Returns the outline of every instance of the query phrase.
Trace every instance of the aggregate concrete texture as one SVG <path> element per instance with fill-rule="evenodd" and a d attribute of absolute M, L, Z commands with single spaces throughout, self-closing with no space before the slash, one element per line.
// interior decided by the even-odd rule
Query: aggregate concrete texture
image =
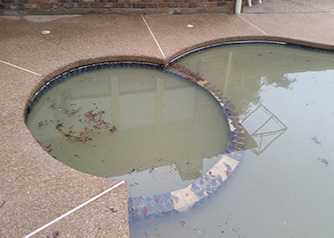
<path fill-rule="evenodd" d="M 24 16 L 0 17 L 0 173 L 0 237 L 23 237 L 120 182 L 81 173 L 66 166 L 53 158 L 41 148 L 31 135 L 25 125 L 24 118 L 27 104 L 33 95 L 43 84 L 54 76 L 76 66 L 103 61 L 141 61 L 164 64 L 185 52 L 209 44 L 240 40 L 269 40 L 284 41 L 334 50 L 334 10 L 332 3 L 328 3 L 327 11 L 312 13 L 271 13 L 231 15 L 215 14 L 175 15 L 82 15 L 60 16 Z M 58 232 L 60 237 L 129 237 L 127 193 L 126 183 L 118 187 L 37 233 L 33 237 L 51 237 Z M 264 0 L 262 6 L 267 5 Z M 259 5 L 255 4 L 253 9 Z"/>

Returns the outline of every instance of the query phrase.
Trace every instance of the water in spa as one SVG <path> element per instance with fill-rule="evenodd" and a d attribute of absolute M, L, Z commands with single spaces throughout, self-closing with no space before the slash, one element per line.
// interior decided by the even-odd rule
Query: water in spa
<path fill-rule="evenodd" d="M 124 180 L 128 183 L 130 196 L 152 195 L 176 190 L 187 186 L 193 181 L 207 172 L 219 159 L 219 155 L 223 154 L 226 150 L 229 137 L 229 131 L 226 119 L 220 106 L 210 94 L 198 86 L 186 80 L 158 70 L 129 67 L 108 69 L 80 74 L 54 86 L 51 90 L 47 91 L 33 108 L 28 116 L 27 124 L 32 134 L 45 150 L 58 160 L 73 168 L 83 172 L 99 176 Z"/>
<path fill-rule="evenodd" d="M 219 237 L 238 238 L 297 238 L 332 237 L 334 233 L 333 223 L 334 219 L 334 154 L 332 148 L 334 141 L 334 54 L 298 48 L 293 48 L 282 45 L 269 45 L 261 44 L 222 47 L 206 50 L 184 58 L 178 63 L 198 73 L 225 93 L 237 109 L 246 132 L 246 149 L 239 165 L 226 183 L 210 198 L 186 212 L 163 217 L 156 217 L 130 223 L 131 238 L 154 237 L 168 238 L 173 237 L 206 237 L 215 238 Z"/>

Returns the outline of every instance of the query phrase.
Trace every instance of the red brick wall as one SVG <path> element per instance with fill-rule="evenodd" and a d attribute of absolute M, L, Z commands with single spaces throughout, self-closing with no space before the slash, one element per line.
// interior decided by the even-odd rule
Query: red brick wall
<path fill-rule="evenodd" d="M 84 9 L 91 8 L 98 9 L 125 8 L 196 8 L 202 8 L 227 7 L 233 9 L 236 0 L 0 0 L 0 10 L 35 10 L 42 9 L 46 10 L 49 9 Z"/>

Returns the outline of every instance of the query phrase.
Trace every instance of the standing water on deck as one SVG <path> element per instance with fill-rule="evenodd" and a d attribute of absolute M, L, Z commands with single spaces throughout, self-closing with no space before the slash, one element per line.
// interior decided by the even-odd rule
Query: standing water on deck
<path fill-rule="evenodd" d="M 130 233 L 132 238 L 155 237 L 167 238 L 174 237 L 191 237 L 266 238 L 270 237 L 281 238 L 297 238 L 332 237 L 334 233 L 334 155 L 333 151 L 334 135 L 334 54 L 276 45 L 241 45 L 209 49 L 186 57 L 177 63 L 197 73 L 220 89 L 232 102 L 239 113 L 246 132 L 246 149 L 237 169 L 219 191 L 204 202 L 185 213 L 130 222 Z"/>
<path fill-rule="evenodd" d="M 129 67 L 131 68 L 115 68 L 85 73 L 72 77 L 48 90 L 34 106 L 27 118 L 27 125 L 33 135 L 43 148 L 55 158 L 73 168 L 89 174 L 105 177 L 110 177 L 125 180 L 129 185 L 129 195 L 134 196 L 139 196 L 163 193 L 185 187 L 208 171 L 219 159 L 218 155 L 225 153 L 229 137 L 229 132 L 226 119 L 218 103 L 204 90 L 194 84 L 183 79 L 157 70 Z"/>

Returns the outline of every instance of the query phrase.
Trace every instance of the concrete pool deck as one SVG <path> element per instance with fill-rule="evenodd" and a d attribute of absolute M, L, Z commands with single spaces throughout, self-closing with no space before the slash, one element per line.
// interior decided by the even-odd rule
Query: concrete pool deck
<path fill-rule="evenodd" d="M 244 13 L 239 15 L 209 14 L 179 15 L 83 15 L 61 16 L 24 16 L 0 17 L 0 83 L 0 203 L 0 237 L 129 237 L 128 220 L 127 187 L 125 183 L 121 184 L 117 181 L 100 178 L 78 172 L 60 163 L 43 150 L 30 134 L 24 123 L 25 110 L 29 101 L 37 90 L 46 82 L 56 75 L 74 67 L 95 62 L 123 60 L 152 62 L 164 64 L 183 53 L 205 45 L 230 41 L 261 40 L 281 41 L 334 50 L 334 7 L 331 11 L 311 13 L 270 13 L 262 14 Z M 186 26 L 192 24 L 192 29 Z"/>

